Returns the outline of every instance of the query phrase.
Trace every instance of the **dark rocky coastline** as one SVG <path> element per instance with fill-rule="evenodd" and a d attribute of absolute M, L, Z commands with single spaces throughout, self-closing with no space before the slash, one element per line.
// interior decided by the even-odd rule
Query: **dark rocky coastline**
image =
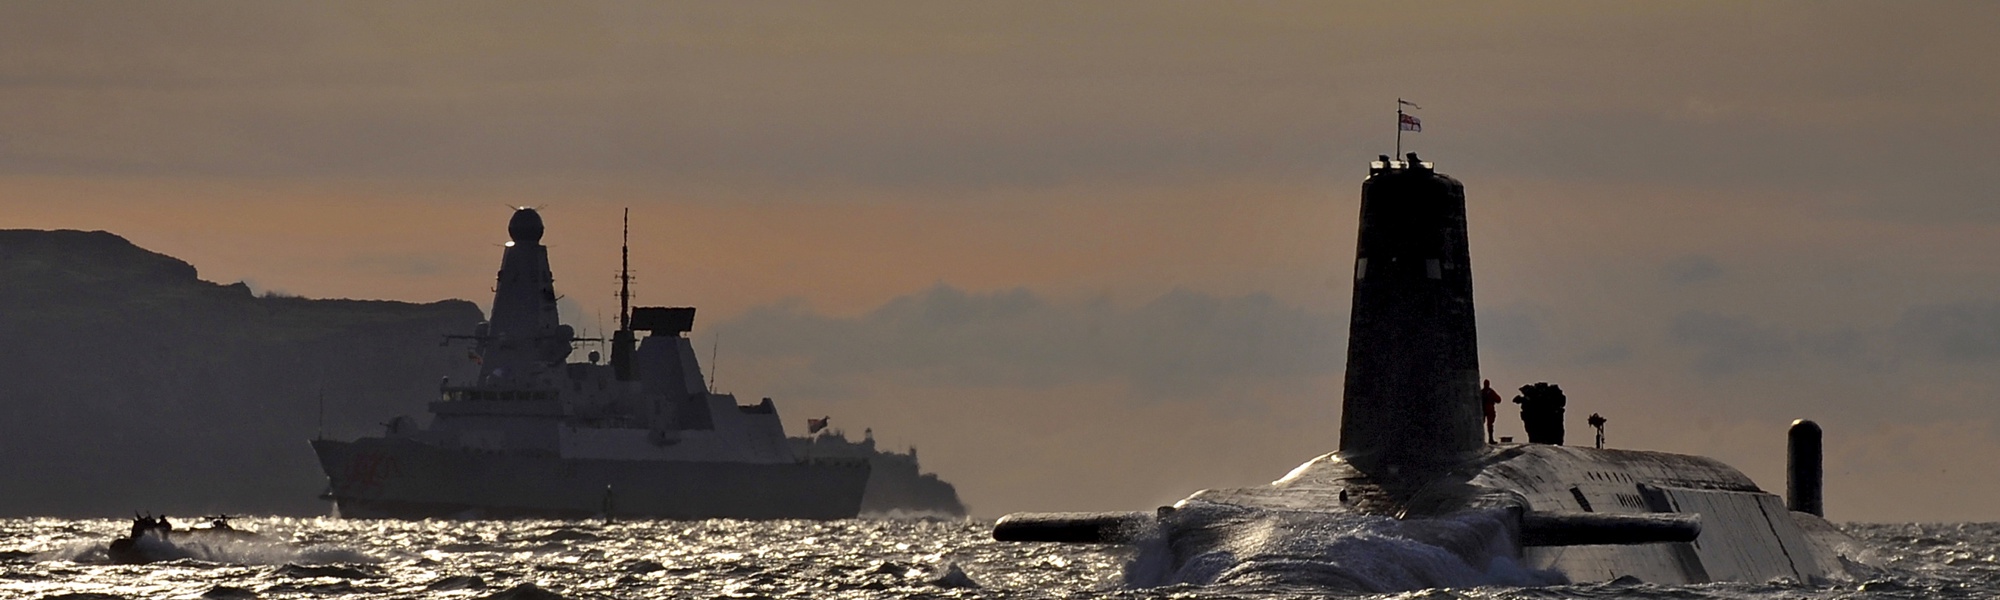
<path fill-rule="evenodd" d="M 325 513 L 327 505 L 316 498 L 325 484 L 306 442 L 320 430 L 319 398 L 324 395 L 324 430 L 328 436 L 372 432 L 394 415 L 421 413 L 442 375 L 468 376 L 471 366 L 461 349 L 440 346 L 441 335 L 467 332 L 484 317 L 476 304 L 458 299 L 429 303 L 258 296 L 246 285 L 203 282 L 193 266 L 106 232 L 0 230 L 0 456 L 0 481 L 9 481 L 9 493 L 0 495 L 0 515 L 109 516 L 141 509 L 183 516 L 223 511 L 302 515 Z"/>

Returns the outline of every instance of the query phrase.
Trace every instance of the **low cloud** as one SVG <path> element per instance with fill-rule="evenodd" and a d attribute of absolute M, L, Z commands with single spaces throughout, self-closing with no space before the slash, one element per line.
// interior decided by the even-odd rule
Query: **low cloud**
<path fill-rule="evenodd" d="M 1917 306 L 1907 310 L 1892 328 L 1894 337 L 1900 345 L 1918 355 L 1953 362 L 1985 362 L 2000 358 L 2000 301 L 1988 300 Z"/>
<path fill-rule="evenodd" d="M 1713 258 L 1701 255 L 1686 255 L 1669 260 L 1661 268 L 1663 278 L 1671 284 L 1685 285 L 1709 281 L 1722 277 L 1725 273 L 1720 264 Z"/>
<path fill-rule="evenodd" d="M 1757 322 L 1749 318 L 1725 315 L 1702 311 L 1688 311 L 1675 316 L 1669 326 L 1669 338 L 1677 343 L 1695 348 L 1697 352 L 1694 368 L 1700 374 L 1711 377 L 1731 375 L 1742 371 L 1774 368 L 1790 360 L 1796 351 L 1792 333 L 1782 328 Z"/>
<path fill-rule="evenodd" d="M 1538 369 L 1564 367 L 1598 367 L 1620 364 L 1631 358 L 1633 351 L 1624 341 L 1605 337 L 1606 332 L 1578 326 L 1552 307 L 1537 303 L 1516 303 L 1478 309 L 1478 339 L 1483 365 L 1490 367 L 1528 367 Z"/>
<path fill-rule="evenodd" d="M 1480 310 L 1477 315 L 1478 337 L 1483 356 L 1495 358 L 1504 362 L 1527 364 L 1536 364 L 1546 361 L 1549 345 L 1545 322 L 1551 315 L 1546 307 L 1521 305 Z"/>
<path fill-rule="evenodd" d="M 1961 302 L 1919 305 L 1908 308 L 1890 324 L 1867 327 L 1840 327 L 1829 329 L 1793 328 L 1747 316 L 1727 315 L 1697 310 L 1684 312 L 1674 317 L 1668 327 L 1670 341 L 1695 350 L 1694 370 L 1703 375 L 1718 378 L 1743 372 L 1788 367 L 1807 369 L 1830 366 L 1849 372 L 1922 368 L 1987 363 L 2000 358 L 2000 300 L 1974 300 Z"/>
<path fill-rule="evenodd" d="M 762 306 L 717 328 L 732 353 L 803 364 L 813 377 L 837 381 L 891 371 L 914 376 L 931 385 L 1042 389 L 1056 386 L 1110 382 L 1124 384 L 1141 398 L 1174 400 L 1210 396 L 1246 381 L 1302 381 L 1343 370 L 1346 316 L 1311 311 L 1284 304 L 1266 294 L 1221 296 L 1176 289 L 1137 306 L 1121 306 L 1105 298 L 1073 302 L 1053 301 L 1022 288 L 990 292 L 971 292 L 941 284 L 924 291 L 899 297 L 857 317 L 835 317 L 818 314 L 797 303 Z"/>

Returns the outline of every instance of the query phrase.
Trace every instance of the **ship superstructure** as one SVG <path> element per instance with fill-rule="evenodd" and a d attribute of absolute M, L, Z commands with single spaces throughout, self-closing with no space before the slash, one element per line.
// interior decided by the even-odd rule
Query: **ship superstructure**
<path fill-rule="evenodd" d="M 685 307 L 630 307 L 629 269 L 621 271 L 619 327 L 611 337 L 609 361 L 594 351 L 586 362 L 567 362 L 579 340 L 571 326 L 561 324 L 540 214 L 524 207 L 511 217 L 489 321 L 466 337 L 480 366 L 478 380 L 468 385 L 442 382 L 428 427 L 399 416 L 382 436 L 350 441 L 314 440 L 313 445 L 330 480 L 329 494 L 342 516 L 404 518 L 453 517 L 567 517 L 605 515 L 666 518 L 831 519 L 856 517 L 871 470 L 865 458 L 795 455 L 772 400 L 741 406 L 734 396 L 709 390 L 689 338 L 696 310 Z"/>

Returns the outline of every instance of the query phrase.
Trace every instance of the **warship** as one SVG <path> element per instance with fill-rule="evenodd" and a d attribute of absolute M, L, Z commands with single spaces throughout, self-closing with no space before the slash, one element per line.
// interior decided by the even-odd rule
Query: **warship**
<path fill-rule="evenodd" d="M 340 516 L 354 518 L 505 518 L 842 519 L 858 516 L 872 473 L 868 456 L 796 453 L 770 397 L 751 405 L 709 388 L 687 335 L 692 329 L 696 310 L 688 307 L 632 307 L 628 243 L 621 258 L 618 327 L 609 340 L 609 359 L 594 351 L 585 362 L 567 362 L 581 340 L 559 319 L 542 218 L 533 208 L 520 208 L 511 216 L 489 320 L 459 339 L 473 342 L 470 357 L 479 362 L 478 380 L 463 386 L 444 379 L 425 426 L 406 416 L 388 421 L 386 435 L 346 441 L 319 439 L 311 443 L 330 482 L 327 494 Z"/>
<path fill-rule="evenodd" d="M 1713 458 L 1650 451 L 1573 447 L 1552 443 L 1489 443 L 1484 435 L 1464 186 L 1410 152 L 1403 161 L 1380 157 L 1363 183 L 1339 450 L 1312 459 L 1264 487 L 1202 490 L 1172 505 L 1141 512 L 1012 514 L 997 521 L 992 536 L 1001 541 L 1119 543 L 1139 546 L 1141 573 L 1128 573 L 1136 585 L 1285 583 L 1375 593 L 1502 583 L 1518 585 L 1634 579 L 1659 584 L 1827 580 L 1866 570 L 1852 559 L 1866 551 L 1822 517 L 1819 428 L 1803 419 L 1792 426 L 1787 499 L 1763 490 L 1741 472 Z M 1403 560 L 1386 557 L 1385 548 L 1403 548 Z"/>

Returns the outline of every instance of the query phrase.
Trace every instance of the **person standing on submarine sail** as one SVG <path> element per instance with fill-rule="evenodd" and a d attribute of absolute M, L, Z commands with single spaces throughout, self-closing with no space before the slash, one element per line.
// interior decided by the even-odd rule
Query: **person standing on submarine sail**
<path fill-rule="evenodd" d="M 1491 386 L 1490 380 L 1484 380 L 1482 386 L 1483 414 L 1485 422 L 1485 426 L 1489 444 L 1497 443 L 1494 436 L 1494 431 L 1497 414 L 1497 406 L 1502 402 L 1502 398 Z"/>

